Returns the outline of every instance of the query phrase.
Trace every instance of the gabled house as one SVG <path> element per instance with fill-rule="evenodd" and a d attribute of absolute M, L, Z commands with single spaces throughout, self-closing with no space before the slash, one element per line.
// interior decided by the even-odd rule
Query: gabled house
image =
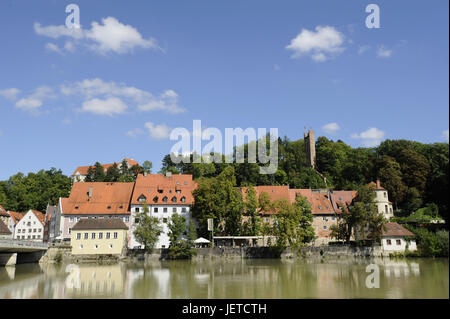
<path fill-rule="evenodd" d="M 412 251 L 418 250 L 417 249 L 414 233 L 408 230 L 399 224 L 395 222 L 390 222 L 385 224 L 382 230 L 381 241 L 381 245 L 384 251 L 391 252 L 403 252 L 407 250 Z M 370 233 L 368 237 L 372 237 Z"/>
<path fill-rule="evenodd" d="M 174 213 L 183 216 L 189 221 L 191 218 L 191 206 L 194 200 L 192 192 L 196 187 L 196 183 L 192 179 L 192 175 L 167 173 L 166 175 L 158 174 L 152 174 L 138 175 L 136 180 L 131 203 L 131 212 L 132 226 L 130 229 L 131 241 L 130 248 L 138 248 L 142 246 L 135 238 L 133 233 L 137 223 L 136 214 L 144 211 L 144 205 L 147 204 L 149 211 L 149 215 L 158 218 L 162 227 L 162 232 L 154 248 L 168 248 L 170 243 L 168 224 L 171 218 Z"/>
<path fill-rule="evenodd" d="M 44 233 L 45 215 L 37 210 L 30 209 L 27 213 L 25 213 L 21 220 L 16 224 L 14 232 L 14 239 L 28 240 L 41 242 L 43 241 Z"/>

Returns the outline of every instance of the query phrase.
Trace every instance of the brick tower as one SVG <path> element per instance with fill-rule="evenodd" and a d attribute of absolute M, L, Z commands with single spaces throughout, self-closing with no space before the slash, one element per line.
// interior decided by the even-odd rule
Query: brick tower
<path fill-rule="evenodd" d="M 314 131 L 312 130 L 308 130 L 308 132 L 304 134 L 304 139 L 305 149 L 307 157 L 307 165 L 315 169 L 316 163 L 316 157 L 315 144 Z"/>

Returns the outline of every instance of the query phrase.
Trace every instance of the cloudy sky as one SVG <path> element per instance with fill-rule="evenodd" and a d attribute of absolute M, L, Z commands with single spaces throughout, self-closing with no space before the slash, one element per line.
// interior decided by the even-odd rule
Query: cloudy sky
<path fill-rule="evenodd" d="M 341 139 L 353 146 L 375 146 L 385 139 L 412 139 L 427 143 L 448 141 L 449 66 L 448 1 L 379 1 L 381 29 L 367 29 L 365 23 L 367 1 L 266 1 L 258 0 L 236 1 L 75 1 L 80 9 L 80 29 L 69 29 L 65 26 L 67 1 L 0 1 L 0 148 L 1 152 L 0 179 L 5 179 L 19 171 L 26 172 L 56 167 L 71 175 L 77 165 L 87 165 L 97 161 L 107 163 L 131 157 L 138 161 L 151 160 L 158 170 L 162 158 L 174 144 L 168 137 L 172 128 L 184 127 L 192 131 L 192 120 L 201 120 L 204 127 L 231 128 L 278 128 L 280 134 L 295 139 L 301 138 L 305 128 L 313 128 L 318 136 L 326 136 L 334 140 Z"/>

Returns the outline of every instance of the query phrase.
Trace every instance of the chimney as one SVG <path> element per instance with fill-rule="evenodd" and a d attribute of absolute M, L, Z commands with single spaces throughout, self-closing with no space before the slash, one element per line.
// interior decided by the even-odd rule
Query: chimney
<path fill-rule="evenodd" d="M 147 172 L 145 172 L 143 173 L 144 177 L 147 176 Z"/>
<path fill-rule="evenodd" d="M 381 187 L 380 181 L 378 178 L 376 182 L 377 189 L 380 189 Z"/>
<path fill-rule="evenodd" d="M 89 200 L 92 196 L 93 190 L 93 187 L 89 187 L 89 191 L 88 196 Z"/>

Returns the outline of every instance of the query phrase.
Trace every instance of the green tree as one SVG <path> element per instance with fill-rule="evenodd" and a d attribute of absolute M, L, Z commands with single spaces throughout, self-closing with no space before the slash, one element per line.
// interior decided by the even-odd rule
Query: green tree
<path fill-rule="evenodd" d="M 119 180 L 120 176 L 120 171 L 117 164 L 115 163 L 107 169 L 105 179 L 104 181 L 107 182 L 116 182 Z"/>
<path fill-rule="evenodd" d="M 389 193 L 390 198 L 394 202 L 396 207 L 400 203 L 404 200 L 407 190 L 407 188 L 402 179 L 402 174 L 400 165 L 396 161 L 393 157 L 387 156 L 382 156 L 377 162 L 378 169 L 378 173 L 377 175 L 381 182 L 384 187 Z"/>
<path fill-rule="evenodd" d="M 300 196 L 296 198 L 296 202 L 291 204 L 288 200 L 282 199 L 274 201 L 273 207 L 277 212 L 273 226 L 273 233 L 276 238 L 276 246 L 281 252 L 288 247 L 298 250 L 300 248 L 306 243 L 310 242 L 315 239 L 315 235 L 313 227 L 311 225 L 313 218 L 311 212 L 311 207 L 306 198 Z"/>
<path fill-rule="evenodd" d="M 134 231 L 134 235 L 137 241 L 143 245 L 146 251 L 151 252 L 153 249 L 162 231 L 162 227 L 161 226 L 158 218 L 149 215 L 149 209 L 147 203 L 143 203 L 143 211 L 136 214 L 136 226 Z"/>
<path fill-rule="evenodd" d="M 146 160 L 146 162 L 145 160 L 142 164 L 143 173 L 144 172 L 148 174 L 151 174 L 152 169 L 153 165 L 151 161 Z"/>
<path fill-rule="evenodd" d="M 104 182 L 106 178 L 105 170 L 101 163 L 97 162 L 96 162 L 93 168 L 93 182 Z"/>
<path fill-rule="evenodd" d="M 192 222 L 187 225 L 185 217 L 177 214 L 173 214 L 170 222 L 168 226 L 169 228 L 169 233 L 170 243 L 168 257 L 171 259 L 187 259 L 192 257 L 195 253 L 194 243 L 195 237 L 195 226 L 193 222 Z"/>

